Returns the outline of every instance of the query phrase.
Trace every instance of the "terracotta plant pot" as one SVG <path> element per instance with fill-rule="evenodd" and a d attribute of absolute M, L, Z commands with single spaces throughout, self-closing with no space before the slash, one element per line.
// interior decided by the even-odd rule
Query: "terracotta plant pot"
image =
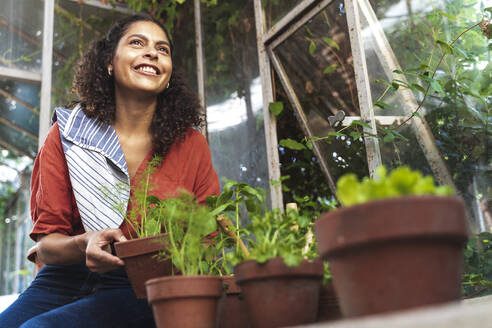
<path fill-rule="evenodd" d="M 463 247 L 467 239 L 468 232 L 463 201 L 456 197 L 422 196 L 409 196 L 376 201 L 340 209 L 322 214 L 315 224 L 315 228 L 319 252 L 329 263 L 336 291 L 344 316 L 352 317 L 403 309 L 437 303 L 459 300 L 461 295 L 460 284 L 461 280 Z"/>
<path fill-rule="evenodd" d="M 241 288 L 251 326 L 255 328 L 269 328 L 300 325 L 315 322 L 318 308 L 319 291 L 323 274 L 323 263 L 319 260 L 309 262 L 305 260 L 297 267 L 288 267 L 281 258 L 274 258 L 261 265 L 255 261 L 245 261 L 234 268 L 237 283 Z"/>
<path fill-rule="evenodd" d="M 223 293 L 218 305 L 217 324 L 217 328 L 245 328 L 249 327 L 248 318 L 246 312 L 244 301 L 242 299 L 241 291 L 240 287 L 236 284 L 234 276 L 225 276 L 221 277 L 223 289 Z"/>
<path fill-rule="evenodd" d="M 332 321 L 337 320 L 342 318 L 341 310 L 336 296 L 334 287 L 332 281 L 325 286 L 322 286 L 320 290 L 319 302 L 317 318 L 316 322 Z"/>
<path fill-rule="evenodd" d="M 116 255 L 122 259 L 125 263 L 125 269 L 137 298 L 146 298 L 145 283 L 149 279 L 158 277 L 171 275 L 172 271 L 172 264 L 170 260 L 161 260 L 156 257 L 157 253 L 166 248 L 166 244 L 162 238 L 167 234 L 160 234 L 160 235 L 114 243 Z"/>
<path fill-rule="evenodd" d="M 217 305 L 222 292 L 222 287 L 220 277 L 203 275 L 205 276 L 182 276 L 164 277 L 152 279 L 146 282 L 146 287 L 149 304 L 151 304 L 155 321 L 158 328 L 180 327 L 181 328 L 215 328 L 216 324 Z"/>

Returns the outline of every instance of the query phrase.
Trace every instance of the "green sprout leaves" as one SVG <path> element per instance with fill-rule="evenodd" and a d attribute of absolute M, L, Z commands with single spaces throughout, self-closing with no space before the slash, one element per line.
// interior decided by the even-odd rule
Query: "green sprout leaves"
<path fill-rule="evenodd" d="M 381 166 L 376 171 L 376 179 L 370 179 L 366 177 L 359 181 L 355 174 L 347 174 L 341 177 L 337 183 L 338 197 L 341 204 L 345 206 L 349 206 L 368 202 L 373 200 L 396 197 L 407 195 L 432 195 L 445 196 L 452 195 L 454 190 L 449 186 L 435 186 L 434 179 L 430 176 L 424 176 L 418 171 L 414 171 L 405 166 L 397 168 L 388 175 L 385 167 Z"/>

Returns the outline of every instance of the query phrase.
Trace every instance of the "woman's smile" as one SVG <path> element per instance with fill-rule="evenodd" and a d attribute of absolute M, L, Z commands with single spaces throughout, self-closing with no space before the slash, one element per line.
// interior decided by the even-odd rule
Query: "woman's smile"
<path fill-rule="evenodd" d="M 159 26 L 152 22 L 142 21 L 131 24 L 119 42 L 114 54 L 112 66 L 114 70 L 115 92 L 127 96 L 137 92 L 140 96 L 143 91 L 151 96 L 155 96 L 163 91 L 166 87 L 171 77 L 172 69 L 172 62 L 170 50 L 170 43 L 165 33 Z"/>

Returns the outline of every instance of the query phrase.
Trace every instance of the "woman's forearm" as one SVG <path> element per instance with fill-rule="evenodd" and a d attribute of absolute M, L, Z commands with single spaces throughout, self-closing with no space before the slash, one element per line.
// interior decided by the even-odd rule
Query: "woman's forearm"
<path fill-rule="evenodd" d="M 83 234 L 74 236 L 69 236 L 58 233 L 53 233 L 43 236 L 38 239 L 38 247 L 37 254 L 39 258 L 43 263 L 53 265 L 67 265 L 85 262 L 86 258 L 86 254 L 85 252 L 90 235 L 95 232 L 87 232 Z"/>
<path fill-rule="evenodd" d="M 91 271 L 102 273 L 115 269 L 124 265 L 124 261 L 110 253 L 110 242 L 121 241 L 127 240 L 120 229 L 110 229 L 108 228 L 100 231 L 92 231 L 76 236 L 68 236 L 58 233 L 54 233 L 43 236 L 38 239 L 38 255 L 41 262 L 52 265 L 69 265 L 84 262 Z"/>

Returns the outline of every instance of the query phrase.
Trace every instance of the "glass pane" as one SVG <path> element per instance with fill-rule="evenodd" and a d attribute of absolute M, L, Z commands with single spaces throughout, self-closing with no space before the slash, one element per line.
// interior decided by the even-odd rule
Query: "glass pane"
<path fill-rule="evenodd" d="M 266 22 L 269 29 L 271 27 L 287 14 L 298 4 L 302 2 L 302 0 L 261 0 L 263 9 L 264 7 L 265 17 Z"/>
<path fill-rule="evenodd" d="M 342 111 L 349 116 L 356 116 L 360 115 L 356 90 L 349 37 L 345 15 L 341 13 L 337 4 L 332 3 L 296 32 L 274 50 L 280 61 L 292 85 L 313 134 L 318 137 L 323 137 L 334 130 L 329 123 L 328 117 Z M 360 175 L 367 175 L 367 167 L 365 163 L 365 150 L 360 138 L 330 137 L 320 142 L 330 171 L 335 181 L 342 174 L 346 172 L 354 172 Z M 278 134 L 284 134 L 279 129 Z"/>
<path fill-rule="evenodd" d="M 2 9 L 0 12 L 0 66 L 14 68 L 34 72 L 41 72 L 41 51 L 43 20 L 43 2 L 35 0 L 22 1 L 12 0 L 2 0 Z"/>
<path fill-rule="evenodd" d="M 259 75 L 253 2 L 249 1 L 245 2 L 237 1 L 222 5 L 218 7 L 202 8 L 202 18 L 204 29 L 204 51 L 207 76 L 206 83 L 207 118 L 209 143 L 211 148 L 214 166 L 223 183 L 226 178 L 242 181 L 264 188 L 269 188 L 262 108 L 262 93 Z"/>
<path fill-rule="evenodd" d="M 12 124 L 24 130 L 29 134 L 37 137 L 39 125 L 39 116 L 37 107 L 39 107 L 39 87 L 32 85 L 6 80 L 0 78 L 0 118 L 8 121 Z M 13 145 L 20 149 L 24 149 L 15 144 Z"/>
<path fill-rule="evenodd" d="M 87 5 L 81 5 L 76 2 L 67 0 L 61 0 L 56 3 L 55 7 L 54 30 L 53 60 L 52 77 L 53 81 L 52 88 L 53 107 L 65 105 L 74 100 L 74 96 L 69 93 L 72 82 L 74 72 L 73 68 L 75 63 L 86 50 L 90 42 L 103 37 L 110 26 L 118 19 L 124 16 L 122 13 L 93 6 Z"/>
<path fill-rule="evenodd" d="M 446 0 L 436 1 L 430 7 L 428 0 L 408 1 L 401 0 L 388 2 L 371 1 L 378 20 L 373 22 L 365 9 L 360 13 L 364 27 L 363 34 L 373 101 L 379 100 L 391 107 L 384 109 L 376 107 L 375 114 L 384 116 L 406 115 L 417 108 L 424 98 L 425 90 L 430 88 L 419 112 L 427 121 L 438 149 L 457 188 L 469 206 L 475 230 L 489 230 L 492 225 L 490 217 L 492 193 L 492 176 L 490 148 L 492 144 L 490 110 L 492 104 L 491 73 L 492 67 L 487 39 L 477 27 L 467 32 L 453 44 L 453 55 L 443 56 L 447 44 L 451 43 L 464 31 L 482 19 L 483 2 L 479 0 L 461 1 Z M 416 147 L 415 136 L 423 133 L 404 127 L 397 130 L 414 139 L 407 142 L 397 141 L 396 144 L 406 144 L 401 149 L 392 142 L 382 145 L 383 161 L 392 166 L 406 164 L 430 173 L 429 166 L 422 155 L 429 151 Z M 394 55 L 404 74 L 392 73 L 384 53 Z M 386 48 L 377 43 L 378 28 L 382 28 L 390 46 Z M 387 84 L 375 80 L 399 83 L 408 82 L 410 88 L 400 85 L 396 92 L 388 88 Z M 404 100 L 405 92 L 415 99 L 414 103 Z"/>

